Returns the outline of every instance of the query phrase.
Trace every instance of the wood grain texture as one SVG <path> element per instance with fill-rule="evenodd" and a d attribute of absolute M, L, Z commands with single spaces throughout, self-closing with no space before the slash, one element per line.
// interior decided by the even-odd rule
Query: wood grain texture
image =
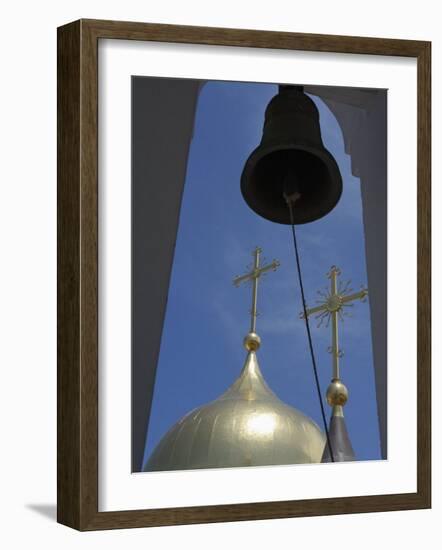
<path fill-rule="evenodd" d="M 81 20 L 92 34 L 101 38 L 199 44 L 279 49 L 286 49 L 323 52 L 381 55 L 398 55 L 408 57 L 417 57 L 426 43 L 420 41 L 362 37 L 311 34 L 223 28 L 151 24 L 147 23 L 93 20 Z"/>
<path fill-rule="evenodd" d="M 79 192 L 80 166 L 80 23 L 76 22 L 58 31 L 58 69 L 57 96 L 58 108 L 57 129 L 58 133 L 57 178 L 57 263 L 57 403 L 57 517 L 59 522 L 75 527 L 79 527 L 80 485 L 80 443 L 79 439 L 80 403 L 80 378 L 79 373 L 80 357 L 79 353 L 80 315 L 79 293 L 80 289 L 80 262 L 79 258 L 80 242 Z"/>
<path fill-rule="evenodd" d="M 431 508 L 431 43 L 425 43 L 418 58 L 418 107 L 417 186 L 418 231 L 417 240 L 418 283 L 417 326 L 417 390 L 418 420 L 417 427 L 418 473 L 417 478 L 418 492 Z"/>
<path fill-rule="evenodd" d="M 58 522 L 80 530 L 89 530 L 216 522 L 428 508 L 431 504 L 431 423 L 430 306 L 431 292 L 430 269 L 430 141 L 431 137 L 430 86 L 431 50 L 428 42 L 371 38 L 166 25 L 126 22 L 82 20 L 58 28 L 58 353 Z M 98 179 L 98 130 L 97 119 L 98 97 L 98 42 L 101 38 L 151 41 L 360 54 L 416 57 L 418 64 L 418 294 L 418 454 L 418 493 L 295 501 L 269 502 L 129 511 L 98 512 Z"/>

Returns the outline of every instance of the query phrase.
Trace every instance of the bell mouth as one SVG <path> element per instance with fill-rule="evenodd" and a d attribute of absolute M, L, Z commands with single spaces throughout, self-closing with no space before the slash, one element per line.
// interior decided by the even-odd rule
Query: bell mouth
<path fill-rule="evenodd" d="M 338 166 L 332 155 L 325 149 L 309 148 L 305 146 L 288 145 L 284 148 L 279 144 L 273 148 L 260 146 L 251 153 L 245 165 L 241 178 L 241 192 L 249 207 L 259 215 L 273 222 L 290 225 L 291 221 L 289 209 L 284 196 L 287 187 L 297 191 L 301 197 L 292 206 L 294 224 L 302 224 L 312 222 L 328 214 L 336 205 L 342 193 L 342 180 Z"/>

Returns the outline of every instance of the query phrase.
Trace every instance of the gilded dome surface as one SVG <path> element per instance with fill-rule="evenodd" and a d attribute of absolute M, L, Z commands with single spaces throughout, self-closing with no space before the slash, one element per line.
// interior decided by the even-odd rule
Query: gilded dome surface
<path fill-rule="evenodd" d="M 314 463 L 320 462 L 325 444 L 325 437 L 315 422 L 294 408 L 281 401 L 268 387 L 261 373 L 255 351 L 251 350 L 248 354 L 243 368 L 239 377 L 228 390 L 217 399 L 190 412 L 175 424 L 162 438 L 146 463 L 143 471 L 178 470 L 208 468 Z"/>

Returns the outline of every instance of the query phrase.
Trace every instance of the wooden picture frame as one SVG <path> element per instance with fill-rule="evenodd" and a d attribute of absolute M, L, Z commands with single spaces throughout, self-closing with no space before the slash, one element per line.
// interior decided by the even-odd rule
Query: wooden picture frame
<path fill-rule="evenodd" d="M 427 508 L 431 507 L 431 423 L 430 316 L 431 312 L 430 251 L 430 200 L 431 136 L 430 115 L 431 85 L 430 81 L 431 47 L 430 42 L 387 39 L 183 26 L 96 20 L 80 20 L 58 28 L 58 387 L 58 522 L 80 530 L 90 530 L 293 517 Z M 98 153 L 98 43 L 99 39 L 116 39 L 322 52 L 412 57 L 417 59 L 418 83 L 418 172 L 417 212 L 418 216 L 418 306 L 417 333 L 418 349 L 417 404 L 418 410 L 417 441 L 417 492 L 413 493 L 236 504 L 105 512 L 98 512 Z"/>

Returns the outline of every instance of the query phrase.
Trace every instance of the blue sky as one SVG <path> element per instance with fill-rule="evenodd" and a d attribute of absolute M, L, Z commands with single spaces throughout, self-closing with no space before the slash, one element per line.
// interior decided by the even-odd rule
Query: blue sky
<path fill-rule="evenodd" d="M 259 318 L 256 326 L 263 342 L 258 357 L 262 372 L 271 389 L 284 401 L 300 410 L 322 425 L 304 324 L 298 315 L 302 308 L 289 227 L 264 220 L 248 208 L 240 193 L 240 176 L 246 159 L 261 139 L 265 106 L 277 91 L 277 85 L 252 83 L 210 82 L 203 87 L 199 98 L 189 158 L 165 321 L 145 453 L 145 460 L 165 432 L 190 410 L 216 398 L 228 388 L 240 373 L 245 357 L 242 341 L 249 328 L 251 291 L 249 285 L 233 286 L 232 278 L 245 272 L 255 246 L 260 246 L 267 261 L 279 259 L 281 268 L 261 279 L 258 300 Z M 351 176 L 350 159 L 345 153 L 341 131 L 333 115 L 321 100 L 312 96 L 318 107 L 324 144 L 336 158 L 343 178 L 343 194 L 337 207 L 323 219 L 297 227 L 307 303 L 310 307 L 316 304 L 317 291 L 328 287 L 327 271 L 334 264 L 341 268 L 343 281 L 350 279 L 355 291 L 367 283 L 361 197 L 359 179 Z M 369 303 L 355 302 L 351 317 L 340 323 L 340 344 L 345 354 L 341 361 L 341 376 L 351 393 L 344 413 L 357 460 L 381 459 L 372 357 Z M 323 395 L 331 378 L 331 355 L 326 351 L 330 344 L 331 330 L 312 322 L 312 332 Z"/>

